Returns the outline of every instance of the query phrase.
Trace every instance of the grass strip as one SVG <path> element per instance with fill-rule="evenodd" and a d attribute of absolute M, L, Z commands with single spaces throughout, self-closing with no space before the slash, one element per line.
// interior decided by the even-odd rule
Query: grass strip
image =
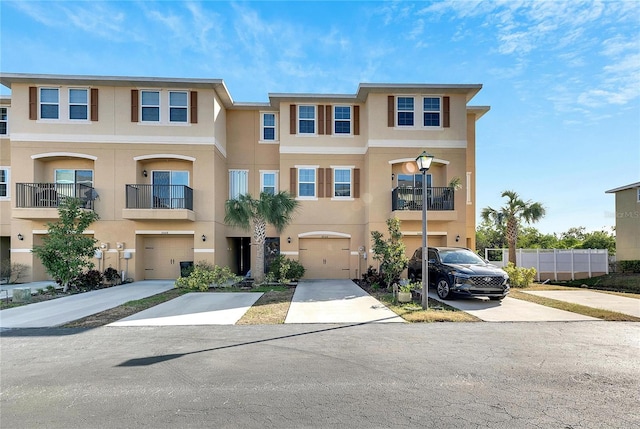
<path fill-rule="evenodd" d="M 284 324 L 288 312 L 295 289 L 285 287 L 279 290 L 275 290 L 271 289 L 265 292 L 256 302 L 240 319 L 236 324 L 239 325 Z M 259 291 L 259 288 L 251 290 L 253 291 Z"/>
<path fill-rule="evenodd" d="M 380 293 L 373 296 L 385 305 L 385 306 L 408 322 L 415 323 L 448 322 L 481 322 L 482 320 L 470 314 L 429 298 L 428 303 L 428 310 L 421 309 L 421 304 L 414 302 L 403 304 L 398 303 L 394 301 L 392 293 Z"/>

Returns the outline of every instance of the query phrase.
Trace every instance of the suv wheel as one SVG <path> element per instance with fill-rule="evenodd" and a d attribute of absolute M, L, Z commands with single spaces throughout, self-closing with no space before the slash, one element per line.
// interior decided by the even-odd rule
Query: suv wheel
<path fill-rule="evenodd" d="M 440 278 L 437 283 L 436 287 L 438 296 L 442 299 L 445 299 L 450 298 L 451 294 L 450 287 L 448 280 L 444 278 Z"/>

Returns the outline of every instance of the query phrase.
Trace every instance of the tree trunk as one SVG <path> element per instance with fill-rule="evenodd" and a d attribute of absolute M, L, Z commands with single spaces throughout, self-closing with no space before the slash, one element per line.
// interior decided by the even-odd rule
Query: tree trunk
<path fill-rule="evenodd" d="M 259 285 L 264 281 L 264 246 L 266 238 L 266 223 L 264 219 L 258 218 L 254 220 L 254 242 L 256 246 L 256 257 L 255 264 L 252 264 L 252 275 L 255 281 L 254 284 Z"/>
<path fill-rule="evenodd" d="M 517 229 L 517 221 L 513 216 L 507 220 L 507 228 L 506 232 L 508 244 L 509 262 L 513 263 L 515 267 L 517 265 L 516 258 Z"/>

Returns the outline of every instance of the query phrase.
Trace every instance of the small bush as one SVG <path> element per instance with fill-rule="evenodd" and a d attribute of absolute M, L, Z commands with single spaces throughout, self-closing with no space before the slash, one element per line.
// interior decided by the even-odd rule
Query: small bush
<path fill-rule="evenodd" d="M 511 261 L 507 266 L 503 268 L 505 272 L 509 275 L 509 278 L 511 287 L 519 287 L 521 288 L 528 287 L 534 280 L 537 272 L 535 268 L 528 268 L 516 267 Z"/>
<path fill-rule="evenodd" d="M 98 288 L 101 284 L 103 280 L 103 274 L 97 270 L 90 270 L 81 274 L 72 280 L 69 285 L 70 288 L 80 291 L 83 290 L 93 290 Z"/>
<path fill-rule="evenodd" d="M 194 266 L 193 270 L 188 277 L 182 277 L 177 279 L 175 283 L 175 287 L 191 290 L 206 291 L 212 286 L 223 286 L 230 281 L 237 281 L 237 276 L 227 267 L 213 266 L 207 263 L 203 264 L 199 263 Z"/>
<path fill-rule="evenodd" d="M 371 266 L 369 266 L 366 272 L 362 276 L 362 281 L 364 285 L 372 285 L 370 286 L 378 285 L 379 288 L 381 284 L 382 285 L 387 283 L 384 278 L 381 274 L 379 274 L 377 270 Z"/>
<path fill-rule="evenodd" d="M 278 255 L 271 263 L 269 269 L 270 278 L 274 279 L 281 283 L 287 283 L 293 280 L 297 280 L 303 277 L 306 269 L 296 260 L 289 259 L 282 255 Z"/>
<path fill-rule="evenodd" d="M 118 283 L 120 279 L 120 276 L 117 270 L 111 267 L 108 267 L 104 272 L 104 279 L 112 285 L 114 285 Z"/>
<path fill-rule="evenodd" d="M 640 260 L 624 260 L 618 262 L 620 268 L 623 273 L 629 272 L 632 273 L 640 273 Z"/>
<path fill-rule="evenodd" d="M 29 269 L 29 265 L 18 263 L 13 263 L 8 259 L 4 259 L 0 264 L 0 278 L 4 279 L 10 284 L 17 283 L 20 279 L 26 275 Z"/>

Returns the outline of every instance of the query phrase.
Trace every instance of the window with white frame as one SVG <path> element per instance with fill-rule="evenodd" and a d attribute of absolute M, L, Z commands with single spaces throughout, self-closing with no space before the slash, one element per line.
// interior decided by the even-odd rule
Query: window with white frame
<path fill-rule="evenodd" d="M 276 113 L 262 113 L 261 118 L 261 129 L 262 127 L 261 136 L 261 140 L 266 141 L 277 141 L 276 128 Z"/>
<path fill-rule="evenodd" d="M 415 110 L 413 97 L 397 97 L 397 126 L 414 126 L 414 110 Z"/>
<path fill-rule="evenodd" d="M 0 199 L 8 199 L 10 196 L 10 167 L 0 166 Z"/>
<path fill-rule="evenodd" d="M 88 120 L 88 89 L 69 88 L 69 119 L 74 120 Z"/>
<path fill-rule="evenodd" d="M 298 168 L 298 197 L 316 197 L 316 168 Z"/>
<path fill-rule="evenodd" d="M 142 90 L 141 93 L 141 117 L 143 122 L 160 122 L 160 95 L 159 91 L 146 91 Z"/>
<path fill-rule="evenodd" d="M 188 111 L 188 95 L 186 91 L 169 91 L 169 122 L 176 122 L 187 123 Z"/>
<path fill-rule="evenodd" d="M 316 110 L 315 106 L 301 105 L 298 108 L 298 134 L 315 134 L 315 110 Z"/>
<path fill-rule="evenodd" d="M 248 194 L 248 170 L 229 170 L 229 199 L 237 199 L 240 195 Z"/>
<path fill-rule="evenodd" d="M 334 134 L 351 134 L 351 106 L 334 106 Z"/>
<path fill-rule="evenodd" d="M 264 192 L 269 194 L 274 195 L 278 192 L 277 187 L 277 171 L 261 171 L 260 176 L 261 174 L 261 183 L 260 190 L 261 188 L 261 193 Z"/>
<path fill-rule="evenodd" d="M 423 126 L 428 127 L 439 127 L 441 124 L 441 103 L 439 97 L 423 97 Z"/>
<path fill-rule="evenodd" d="M 40 119 L 59 119 L 59 88 L 40 88 L 40 96 L 39 100 L 40 104 Z"/>
<path fill-rule="evenodd" d="M 8 108 L 4 107 L 3 107 L 1 108 L 0 109 L 0 135 L 7 135 L 8 133 Z"/>
<path fill-rule="evenodd" d="M 334 176 L 334 187 L 333 196 L 339 198 L 348 198 L 352 197 L 351 187 L 351 183 L 352 169 L 348 168 L 333 168 Z"/>

